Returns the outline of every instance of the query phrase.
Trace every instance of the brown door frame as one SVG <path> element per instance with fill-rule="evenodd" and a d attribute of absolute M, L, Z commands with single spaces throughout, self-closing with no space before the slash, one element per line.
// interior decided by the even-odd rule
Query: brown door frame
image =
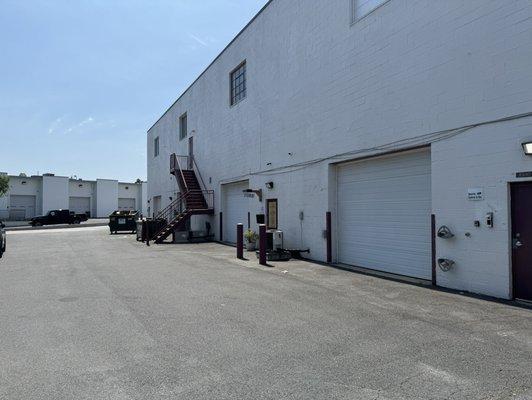
<path fill-rule="evenodd" d="M 267 228 L 270 229 L 278 229 L 278 200 L 276 199 L 267 199 L 267 208 L 266 206 L 267 213 L 266 211 L 267 219 Z M 275 227 L 271 227 L 270 220 L 270 203 L 275 203 L 276 212 L 275 219 Z"/>

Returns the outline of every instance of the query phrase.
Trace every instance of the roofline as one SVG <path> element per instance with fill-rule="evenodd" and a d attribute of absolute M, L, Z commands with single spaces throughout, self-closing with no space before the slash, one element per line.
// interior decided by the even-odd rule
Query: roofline
<path fill-rule="evenodd" d="M 274 0 L 269 0 L 258 12 L 244 27 L 214 59 L 201 73 L 183 92 L 166 110 L 157 120 L 147 131 L 148 132 L 155 127 L 155 126 L 174 106 L 205 74 L 220 58 L 233 43 L 246 31 L 249 27 L 268 7 Z"/>

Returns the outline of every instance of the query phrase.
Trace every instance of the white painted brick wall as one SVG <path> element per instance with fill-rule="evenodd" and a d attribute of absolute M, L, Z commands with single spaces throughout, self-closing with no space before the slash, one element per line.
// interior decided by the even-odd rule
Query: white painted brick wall
<path fill-rule="evenodd" d="M 525 0 L 506 2 L 491 0 L 392 0 L 359 22 L 350 25 L 350 0 L 275 0 L 159 121 L 148 133 L 148 198 L 161 194 L 163 208 L 178 189 L 175 180 L 169 173 L 169 153 L 187 154 L 187 141 L 178 141 L 178 118 L 187 111 L 189 132 L 193 130 L 195 155 L 204 178 L 216 192 L 218 213 L 221 184 L 249 176 L 252 187 L 263 188 L 266 181 L 274 181 L 276 190 L 266 195 L 279 198 L 280 228 L 285 230 L 288 247 L 310 247 L 312 259 L 325 260 L 325 242 L 321 235 L 325 225 L 325 211 L 334 209 L 334 185 L 327 162 L 294 172 L 268 176 L 255 174 L 261 171 L 388 143 L 428 133 L 532 110 L 532 2 Z M 452 224 L 471 220 L 471 205 L 463 199 L 468 185 L 484 185 L 499 216 L 508 211 L 507 180 L 517 169 L 532 170 L 532 160 L 523 157 L 517 148 L 519 135 L 529 128 L 508 123 L 495 127 L 485 127 L 433 147 L 433 206 L 439 220 Z M 508 225 L 497 223 L 495 230 L 475 234 L 468 242 L 461 238 L 453 244 L 438 244 L 438 253 L 449 253 L 460 262 L 453 274 L 438 274 L 439 284 L 509 298 Z M 248 98 L 233 108 L 229 106 L 229 72 L 246 58 L 247 62 Z M 468 142 L 473 136 L 488 140 L 482 150 Z M 160 136 L 160 157 L 153 158 L 153 138 Z M 302 239 L 298 213 L 305 210 Z M 450 175 L 448 165 L 464 167 Z M 213 218 L 213 228 L 217 234 L 217 220 Z M 484 248 L 492 251 L 490 262 Z M 257 212 L 263 206 L 256 201 Z"/>

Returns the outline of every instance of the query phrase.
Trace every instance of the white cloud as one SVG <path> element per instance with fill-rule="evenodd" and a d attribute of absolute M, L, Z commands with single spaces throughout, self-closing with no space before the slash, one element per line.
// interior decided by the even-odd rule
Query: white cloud
<path fill-rule="evenodd" d="M 191 33 L 188 33 L 189 37 L 201 45 L 205 47 L 208 47 L 208 43 L 204 40 L 203 40 L 196 36 Z"/>
<path fill-rule="evenodd" d="M 48 131 L 49 134 L 52 134 L 56 132 L 59 126 L 63 120 L 64 119 L 64 115 L 63 117 L 59 117 L 50 124 Z"/>
<path fill-rule="evenodd" d="M 81 128 L 86 125 L 94 122 L 94 118 L 93 117 L 89 117 L 84 120 L 66 129 L 65 133 L 70 133 Z"/>

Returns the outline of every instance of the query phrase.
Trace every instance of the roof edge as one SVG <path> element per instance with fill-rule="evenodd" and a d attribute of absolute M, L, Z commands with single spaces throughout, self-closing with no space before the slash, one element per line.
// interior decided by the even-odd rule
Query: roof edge
<path fill-rule="evenodd" d="M 253 23 L 270 5 L 274 0 L 269 0 L 245 26 L 238 33 L 229 43 L 213 60 L 200 74 L 183 92 L 166 110 L 147 131 L 147 133 L 154 128 L 157 124 L 170 110 L 202 77 L 218 60 L 226 51 Z"/>

